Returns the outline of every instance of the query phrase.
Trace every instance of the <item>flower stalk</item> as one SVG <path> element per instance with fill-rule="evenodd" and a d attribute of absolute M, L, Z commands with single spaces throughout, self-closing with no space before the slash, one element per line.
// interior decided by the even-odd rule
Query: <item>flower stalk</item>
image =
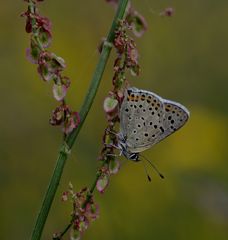
<path fill-rule="evenodd" d="M 33 230 L 31 240 L 39 240 L 41 237 L 43 229 L 51 207 L 54 198 L 62 175 L 67 158 L 74 143 L 91 107 L 97 91 L 112 47 L 112 45 L 115 35 L 115 31 L 120 20 L 122 20 L 129 0 L 120 0 L 112 25 L 106 40 L 103 46 L 99 61 L 95 70 L 91 83 L 84 101 L 79 114 L 80 118 L 80 122 L 77 127 L 72 130 L 66 137 L 60 149 L 55 168 L 52 176 L 40 210 Z M 96 180 L 89 191 L 89 196 L 88 193 L 86 199 L 90 200 L 90 196 L 92 194 L 95 188 L 97 180 L 100 176 L 99 172 L 96 177 Z M 29 1 L 30 6 L 33 6 L 33 1 Z M 69 226 L 66 231 L 71 227 Z"/>

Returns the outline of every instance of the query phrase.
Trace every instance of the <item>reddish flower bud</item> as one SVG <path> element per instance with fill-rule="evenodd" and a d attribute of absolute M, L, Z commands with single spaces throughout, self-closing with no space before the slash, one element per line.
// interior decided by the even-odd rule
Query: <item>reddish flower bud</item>
<path fill-rule="evenodd" d="M 31 19 L 29 16 L 26 21 L 25 29 L 27 33 L 31 33 L 32 31 L 32 26 Z"/>
<path fill-rule="evenodd" d="M 54 69 L 52 67 L 52 57 L 51 53 L 44 51 L 42 53 L 41 51 L 38 61 L 38 65 L 39 65 L 37 70 L 41 77 L 44 81 L 49 81 L 54 78 L 55 74 L 56 76 Z"/>
<path fill-rule="evenodd" d="M 104 99 L 104 105 L 103 103 L 104 110 L 106 114 L 108 120 L 110 121 L 117 117 L 118 115 L 119 104 L 117 100 L 113 97 L 106 97 L 105 101 Z"/>
<path fill-rule="evenodd" d="M 119 171 L 120 167 L 120 163 L 119 160 L 118 160 L 114 158 L 115 159 L 111 159 L 109 162 L 109 170 L 110 174 L 115 174 Z"/>
<path fill-rule="evenodd" d="M 39 28 L 42 28 L 49 32 L 51 32 L 51 22 L 48 18 L 41 16 L 37 14 L 35 15 L 37 16 L 35 16 L 37 24 Z"/>
<path fill-rule="evenodd" d="M 68 199 L 69 192 L 68 191 L 64 191 L 66 192 L 63 192 L 62 197 L 63 198 L 61 198 L 63 202 L 66 202 Z"/>
<path fill-rule="evenodd" d="M 101 193 L 103 193 L 107 187 L 109 183 L 109 178 L 107 174 L 105 174 L 101 176 L 98 180 L 96 184 L 96 186 L 97 190 Z"/>
<path fill-rule="evenodd" d="M 43 80 L 48 81 L 49 81 L 52 79 L 58 78 L 59 72 L 63 70 L 66 66 L 64 60 L 60 57 L 57 56 L 53 53 L 48 52 L 46 51 L 42 51 L 40 55 L 38 61 L 39 66 L 38 67 L 38 72 Z"/>
<path fill-rule="evenodd" d="M 98 204 L 91 203 L 87 203 L 85 211 L 85 213 L 88 218 L 88 219 L 93 221 L 97 219 L 99 216 L 99 209 Z"/>
<path fill-rule="evenodd" d="M 118 32 L 117 31 L 116 36 L 114 40 L 114 45 L 116 49 L 117 49 L 119 53 L 123 53 L 125 48 L 125 41 L 123 35 Z"/>
<path fill-rule="evenodd" d="M 40 28 L 38 36 L 39 36 L 39 39 L 41 43 L 44 48 L 48 48 L 50 46 L 51 42 L 51 37 L 52 39 L 51 33 L 44 28 Z"/>
<path fill-rule="evenodd" d="M 78 113 L 76 112 L 71 113 L 69 116 L 66 117 L 64 124 L 63 130 L 65 134 L 68 134 L 74 130 L 72 129 L 74 129 L 78 126 L 80 122 L 80 118 Z"/>
<path fill-rule="evenodd" d="M 69 89 L 71 82 L 69 78 L 65 76 L 63 78 L 61 75 L 61 82 L 67 89 L 68 87 Z"/>
<path fill-rule="evenodd" d="M 63 123 L 65 117 L 66 107 L 67 106 L 61 105 L 57 107 L 56 108 L 52 113 L 52 115 L 49 121 L 51 125 L 55 126 L 60 125 Z"/>
<path fill-rule="evenodd" d="M 144 34 L 148 27 L 147 28 L 147 23 L 144 17 L 137 12 L 138 11 L 132 10 L 132 12 L 131 10 L 126 18 L 127 23 L 128 22 L 132 29 L 132 31 L 136 37 L 140 37 Z"/>
<path fill-rule="evenodd" d="M 46 63 L 42 63 L 44 64 L 39 64 L 38 68 L 37 69 L 38 72 L 41 77 L 44 81 L 48 81 L 52 80 L 55 76 L 56 74 L 54 72 L 50 71 L 50 65 Z"/>
<path fill-rule="evenodd" d="M 131 75 L 134 76 L 138 76 L 140 72 L 140 67 L 137 63 L 136 65 L 132 65 L 130 68 Z"/>
<path fill-rule="evenodd" d="M 66 95 L 67 91 L 67 89 L 65 85 L 58 84 L 54 84 L 53 87 L 53 92 L 54 98 L 58 101 L 62 101 Z"/>
<path fill-rule="evenodd" d="M 136 48 L 134 47 L 130 48 L 128 48 L 128 52 L 127 52 L 129 60 L 133 63 L 136 64 L 138 63 L 138 52 Z"/>
<path fill-rule="evenodd" d="M 160 16 L 166 16 L 170 17 L 173 16 L 174 12 L 174 9 L 171 7 L 169 7 L 167 8 L 160 13 Z"/>
<path fill-rule="evenodd" d="M 107 113 L 112 113 L 118 109 L 118 102 L 115 98 L 111 97 L 106 97 L 104 101 L 103 108 L 104 106 L 104 111 Z"/>
<path fill-rule="evenodd" d="M 65 67 L 66 69 L 66 65 L 64 59 L 58 56 L 53 53 L 51 53 L 52 61 L 53 59 L 52 66 L 52 67 L 58 69 L 60 71 L 62 71 Z"/>

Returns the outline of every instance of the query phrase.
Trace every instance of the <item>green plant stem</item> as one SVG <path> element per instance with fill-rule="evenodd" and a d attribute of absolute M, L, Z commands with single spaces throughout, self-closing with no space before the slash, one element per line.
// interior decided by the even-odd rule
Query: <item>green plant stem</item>
<path fill-rule="evenodd" d="M 73 223 L 73 221 L 71 221 L 66 227 L 62 233 L 61 233 L 59 237 L 55 238 L 52 239 L 61 239 L 64 235 L 71 227 Z"/>
<path fill-rule="evenodd" d="M 106 161 L 104 161 L 101 166 L 100 171 L 99 169 L 96 175 L 95 179 L 89 190 L 89 192 L 86 197 L 85 201 L 82 206 L 84 208 L 86 207 L 87 203 L 89 203 L 90 200 L 92 196 L 94 189 L 95 191 L 96 184 L 102 173 L 101 168 L 104 166 L 105 162 Z"/>
<path fill-rule="evenodd" d="M 54 171 L 52 176 L 47 190 L 40 210 L 33 230 L 31 240 L 40 240 L 44 226 L 52 204 L 55 194 L 57 190 L 64 167 L 69 151 L 72 147 L 84 122 L 93 102 L 101 79 L 109 56 L 112 47 L 111 45 L 114 39 L 115 34 L 115 30 L 118 24 L 118 21 L 124 19 L 124 14 L 129 0 L 120 0 L 118 8 L 111 27 L 106 42 L 103 47 L 100 57 L 99 61 L 96 68 L 87 94 L 85 98 L 79 114 L 80 116 L 80 123 L 77 129 L 76 129 L 66 138 L 61 147 Z"/>

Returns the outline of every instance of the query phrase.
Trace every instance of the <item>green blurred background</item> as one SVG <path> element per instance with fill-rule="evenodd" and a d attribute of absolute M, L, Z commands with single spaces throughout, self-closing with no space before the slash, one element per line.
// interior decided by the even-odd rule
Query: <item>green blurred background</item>
<path fill-rule="evenodd" d="M 183 1 L 153 0 L 134 1 L 133 4 L 147 20 L 149 27 L 143 38 L 136 40 L 140 55 L 141 75 L 137 78 L 130 77 L 131 84 L 136 87 L 153 91 L 166 98 L 178 101 L 190 109 L 191 117 L 187 125 L 178 132 L 145 153 L 158 167 L 167 178 L 163 181 L 150 169 L 153 181 L 148 184 L 142 165 L 125 160 L 120 172 L 111 178 L 111 182 L 105 194 L 95 194 L 100 206 L 100 219 L 91 224 L 83 239 L 132 239 L 168 239 L 172 240 L 187 239 L 228 240 L 228 146 L 228 109 L 227 105 L 228 77 L 227 65 L 228 45 L 227 19 L 228 0 L 200 0 Z M 28 62 L 25 57 L 25 50 L 29 44 L 29 37 L 24 30 L 24 20 L 18 16 L 27 8 L 23 1 L 3 1 L 0 10 L 0 24 L 1 28 L 0 49 L 1 92 L 0 145 L 1 162 L 0 175 L 1 196 L 0 201 L 0 239 L 28 239 L 55 163 L 56 157 L 62 138 L 60 129 L 49 126 L 48 121 L 51 111 L 57 105 L 52 97 L 51 84 L 45 83 L 38 77 L 35 66 Z M 104 0 L 96 1 L 71 1 L 49 0 L 40 5 L 41 14 L 50 18 L 53 24 L 53 42 L 50 50 L 66 59 L 67 67 L 65 74 L 72 78 L 72 85 L 66 99 L 74 109 L 79 109 L 84 97 L 99 56 L 96 49 L 100 39 L 106 35 L 113 18 L 114 11 Z M 98 163 L 97 158 L 101 145 L 101 138 L 106 122 L 102 107 L 103 100 L 111 86 L 113 54 L 106 70 L 95 101 L 66 165 L 62 179 L 43 234 L 43 239 L 51 239 L 52 232 L 61 231 L 68 221 L 71 208 L 70 203 L 61 203 L 61 194 L 71 181 L 77 190 L 92 183 Z M 165 8 L 171 6 L 175 9 L 174 17 L 160 17 L 159 13 Z"/>

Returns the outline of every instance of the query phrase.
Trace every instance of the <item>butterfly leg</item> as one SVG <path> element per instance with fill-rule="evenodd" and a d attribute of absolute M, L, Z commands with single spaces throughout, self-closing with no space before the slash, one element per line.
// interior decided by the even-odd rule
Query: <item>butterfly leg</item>
<path fill-rule="evenodd" d="M 120 147 L 116 145 L 107 143 L 104 143 L 105 147 L 109 147 L 112 148 L 110 147 L 117 149 L 121 150 L 120 149 Z"/>
<path fill-rule="evenodd" d="M 111 130 L 107 128 L 105 131 L 114 135 L 118 135 L 115 131 L 111 131 Z"/>
<path fill-rule="evenodd" d="M 122 151 L 120 151 L 119 154 L 113 154 L 109 153 L 105 155 L 107 156 L 120 157 L 122 155 Z"/>

